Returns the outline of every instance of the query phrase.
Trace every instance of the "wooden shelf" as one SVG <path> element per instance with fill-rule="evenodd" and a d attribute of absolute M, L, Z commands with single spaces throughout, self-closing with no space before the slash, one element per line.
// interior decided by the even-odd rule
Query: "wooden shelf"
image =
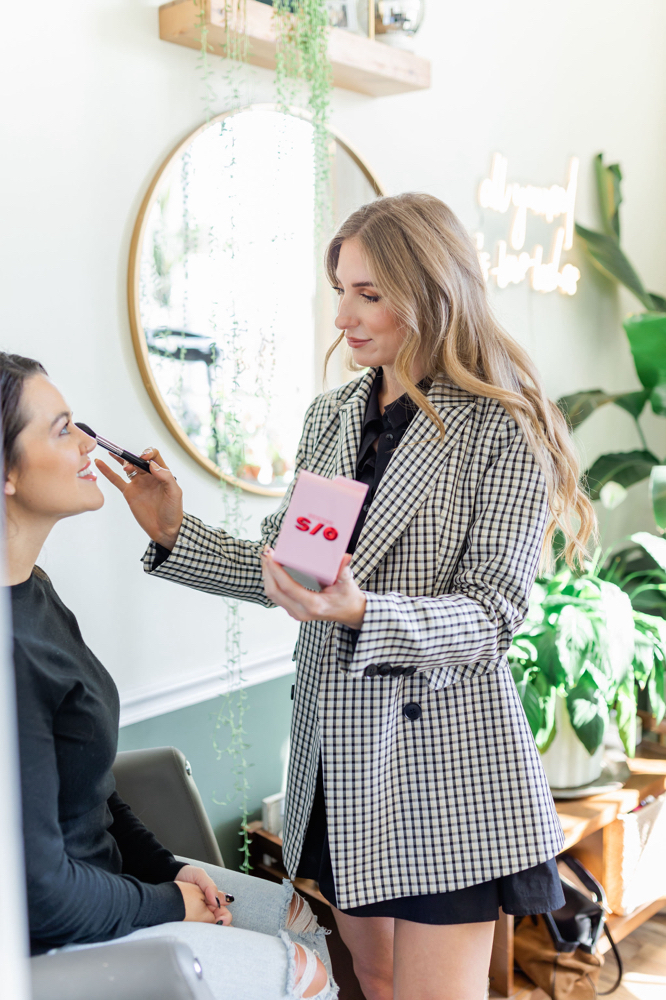
<path fill-rule="evenodd" d="M 430 88 L 430 62 L 413 53 L 384 44 L 339 28 L 330 28 L 329 33 L 329 54 L 332 65 L 334 85 L 349 90 L 374 96 L 384 96 Z M 159 31 L 161 39 L 196 49 L 200 49 L 200 9 L 194 0 L 174 0 L 159 7 Z M 273 8 L 256 0 L 246 0 L 246 18 L 251 64 L 271 69 L 275 68 L 276 37 L 273 22 Z M 224 54 L 227 37 L 224 7 L 219 0 L 205 0 L 205 13 L 210 51 L 219 55 Z"/>

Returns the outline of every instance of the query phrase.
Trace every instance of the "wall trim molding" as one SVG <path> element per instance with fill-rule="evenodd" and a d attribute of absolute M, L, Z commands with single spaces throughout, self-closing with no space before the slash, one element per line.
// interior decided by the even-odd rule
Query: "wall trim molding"
<path fill-rule="evenodd" d="M 120 728 L 209 700 L 234 688 L 228 677 L 224 676 L 224 669 L 217 666 L 192 675 L 185 680 L 165 685 L 157 683 L 133 690 L 120 699 Z M 242 662 L 244 687 L 251 687 L 295 672 L 295 664 L 292 659 L 293 647 L 289 646 L 269 656 Z"/>

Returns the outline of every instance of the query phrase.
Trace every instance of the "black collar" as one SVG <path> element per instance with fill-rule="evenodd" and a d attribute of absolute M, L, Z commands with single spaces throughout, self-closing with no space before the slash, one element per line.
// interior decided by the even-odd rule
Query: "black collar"
<path fill-rule="evenodd" d="M 379 403 L 379 392 L 381 388 L 383 376 L 382 368 L 378 368 L 373 384 L 367 405 L 363 423 L 363 431 L 376 420 L 379 425 L 397 430 L 404 428 L 411 422 L 418 409 L 416 405 L 406 393 L 386 406 L 382 415 Z M 432 379 L 426 377 L 418 383 L 418 388 L 426 394 L 432 385 Z"/>

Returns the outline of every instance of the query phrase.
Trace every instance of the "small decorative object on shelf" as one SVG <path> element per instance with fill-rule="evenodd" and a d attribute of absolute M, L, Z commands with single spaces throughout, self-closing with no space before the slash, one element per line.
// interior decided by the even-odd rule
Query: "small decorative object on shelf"
<path fill-rule="evenodd" d="M 374 36 L 379 41 L 399 47 L 407 48 L 411 47 L 411 40 L 420 27 L 424 16 L 425 0 L 375 0 L 375 15 Z M 359 0 L 359 6 L 365 6 L 365 0 Z"/>
<path fill-rule="evenodd" d="M 372 0 L 361 0 L 362 11 L 357 12 L 358 0 L 326 0 L 330 26 L 347 30 L 357 34 L 369 35 L 368 26 L 369 19 L 368 14 Z M 259 0 L 264 4 L 274 6 L 273 0 Z M 296 6 L 296 0 L 292 0 L 290 8 L 294 13 Z"/>

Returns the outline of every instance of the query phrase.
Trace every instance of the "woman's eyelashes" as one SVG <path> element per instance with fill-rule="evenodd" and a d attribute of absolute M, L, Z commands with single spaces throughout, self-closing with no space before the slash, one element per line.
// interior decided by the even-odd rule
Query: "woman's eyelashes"
<path fill-rule="evenodd" d="M 368 293 L 361 292 L 359 296 L 366 301 L 371 303 L 375 303 L 379 301 L 380 297 L 367 294 Z M 344 293 L 344 289 L 334 286 L 333 289 L 337 294 L 340 298 Z"/>

